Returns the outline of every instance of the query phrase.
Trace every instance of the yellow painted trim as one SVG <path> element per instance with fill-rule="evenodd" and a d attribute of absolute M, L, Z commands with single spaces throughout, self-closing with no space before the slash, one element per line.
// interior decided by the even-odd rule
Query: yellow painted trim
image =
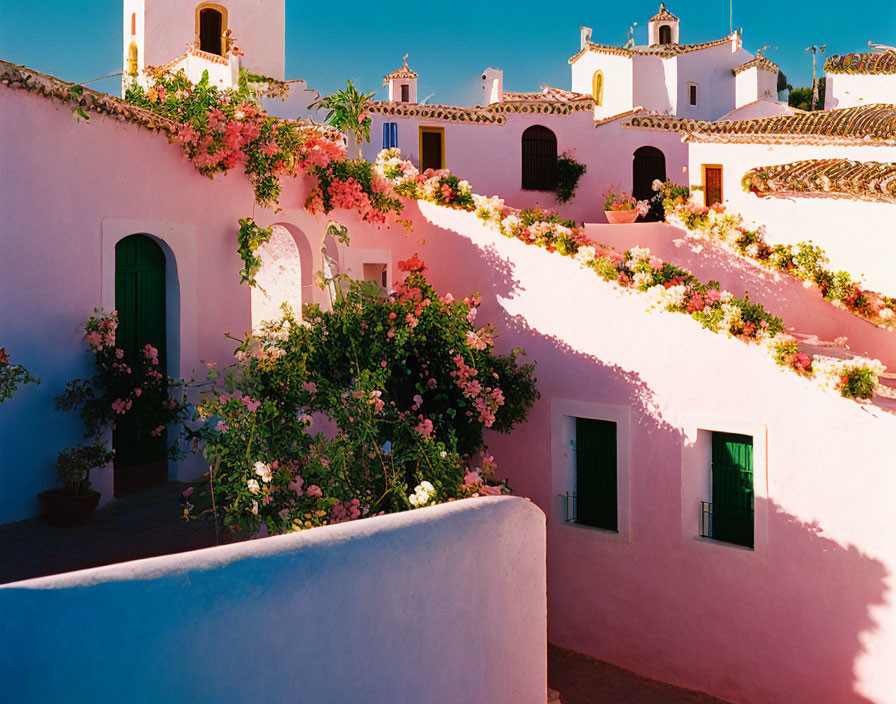
<path fill-rule="evenodd" d="M 139 68 L 138 63 L 138 46 L 136 41 L 131 41 L 129 45 L 127 62 L 128 66 L 127 71 L 128 75 L 133 77 L 138 75 Z"/>
<path fill-rule="evenodd" d="M 196 46 L 200 47 L 200 12 L 204 9 L 214 9 L 221 13 L 222 17 L 221 54 L 223 56 L 227 54 L 229 47 L 225 46 L 225 38 L 229 25 L 228 11 L 224 6 L 214 3 L 205 2 L 198 5 L 195 12 L 195 38 Z"/>
<path fill-rule="evenodd" d="M 592 95 L 596 106 L 602 106 L 603 102 L 604 88 L 604 75 L 602 70 L 599 69 L 594 72 L 592 82 Z"/>
<path fill-rule="evenodd" d="M 709 205 L 707 201 L 707 183 L 706 172 L 708 168 L 719 169 L 720 173 L 720 197 L 719 202 L 724 202 L 724 170 L 722 164 L 701 164 L 701 173 L 703 192 L 704 206 L 708 207 Z"/>
<path fill-rule="evenodd" d="M 419 126 L 418 139 L 418 163 L 422 163 L 422 155 L 423 133 L 435 133 L 440 135 L 441 149 L 441 161 L 440 168 L 445 169 L 446 160 L 445 143 L 445 131 L 444 127 L 428 126 Z"/>

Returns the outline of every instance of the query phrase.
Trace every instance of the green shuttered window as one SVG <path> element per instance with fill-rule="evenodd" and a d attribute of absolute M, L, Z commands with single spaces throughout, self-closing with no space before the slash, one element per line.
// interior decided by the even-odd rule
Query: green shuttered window
<path fill-rule="evenodd" d="M 617 423 L 607 421 L 582 418 L 576 418 L 576 523 L 614 531 L 618 531 L 617 502 Z"/>
<path fill-rule="evenodd" d="M 753 548 L 754 538 L 753 438 L 749 436 L 717 432 L 712 433 L 712 512 L 711 535 L 713 539 Z"/>

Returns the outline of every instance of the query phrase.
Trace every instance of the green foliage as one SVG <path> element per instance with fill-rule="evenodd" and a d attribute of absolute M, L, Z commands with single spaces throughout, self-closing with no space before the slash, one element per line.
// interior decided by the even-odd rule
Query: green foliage
<path fill-rule="evenodd" d="M 359 155 L 362 142 L 370 140 L 370 128 L 372 121 L 370 117 L 365 114 L 369 101 L 373 98 L 374 93 L 361 94 L 353 85 L 350 79 L 347 79 L 347 87 L 330 95 L 321 97 L 308 108 L 320 107 L 328 111 L 325 122 L 347 134 L 351 133 L 358 143 Z"/>
<path fill-rule="evenodd" d="M 239 220 L 238 243 L 238 253 L 244 263 L 244 268 L 240 270 L 240 281 L 252 287 L 256 285 L 255 277 L 262 264 L 261 258 L 254 255 L 255 251 L 262 245 L 270 241 L 273 229 L 259 227 L 252 218 L 244 218 Z"/>
<path fill-rule="evenodd" d="M 23 365 L 10 363 L 8 354 L 4 348 L 0 348 L 0 404 L 13 397 L 20 386 L 27 384 L 41 384 L 40 379 L 29 372 Z"/>
<path fill-rule="evenodd" d="M 843 376 L 840 381 L 839 389 L 842 396 L 846 398 L 861 399 L 871 399 L 874 394 L 874 390 L 878 382 L 878 378 L 875 372 L 865 367 L 852 367 L 845 370 Z"/>
<path fill-rule="evenodd" d="M 566 153 L 557 158 L 555 170 L 556 179 L 555 188 L 555 193 L 557 198 L 560 203 L 566 203 L 572 200 L 581 177 L 586 171 L 586 166 L 576 161 Z"/>
<path fill-rule="evenodd" d="M 89 474 L 92 469 L 103 467 L 112 461 L 114 453 L 102 445 L 95 443 L 90 443 L 63 450 L 58 454 L 56 466 L 58 473 L 59 480 L 63 485 L 62 493 L 67 496 L 76 496 L 88 494 L 91 489 Z"/>
<path fill-rule="evenodd" d="M 788 98 L 788 104 L 792 107 L 805 111 L 809 111 L 813 110 L 812 103 L 813 90 L 811 86 L 808 87 L 792 88 Z M 814 109 L 823 111 L 825 103 L 826 81 L 825 76 L 818 80 L 818 101 Z"/>
<path fill-rule="evenodd" d="M 353 282 L 328 312 L 314 305 L 306 307 L 302 325 L 289 313 L 243 341 L 237 352 L 238 365 L 223 372 L 211 368 L 209 387 L 198 406 L 203 425 L 196 435 L 203 440 L 212 475 L 197 483 L 191 500 L 200 511 L 212 509 L 212 497 L 227 526 L 237 531 L 279 533 L 481 493 L 500 493 L 501 488 L 486 484 L 493 465 L 488 458 L 477 472 L 473 468 L 474 455 L 485 451 L 483 429 L 507 432 L 522 421 L 537 396 L 531 366 L 519 364 L 519 349 L 503 356 L 493 352 L 491 326 L 475 329 L 477 300 L 457 301 L 437 293 L 423 276 L 424 265 L 415 257 L 400 265 L 409 272 L 406 281 L 389 297 L 371 282 Z M 328 428 L 327 434 L 307 432 L 313 415 Z"/>

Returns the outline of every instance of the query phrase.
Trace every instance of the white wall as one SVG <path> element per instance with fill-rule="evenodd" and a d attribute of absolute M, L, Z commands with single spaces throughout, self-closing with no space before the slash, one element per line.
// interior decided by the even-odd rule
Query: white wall
<path fill-rule="evenodd" d="M 705 120 L 715 120 L 728 112 L 735 107 L 735 77 L 733 73 L 734 68 L 752 59 L 753 55 L 742 48 L 732 51 L 732 44 L 729 42 L 719 46 L 680 55 L 676 58 L 678 77 L 677 116 Z M 698 84 L 698 107 L 689 106 L 688 95 L 688 85 L 692 82 Z"/>
<path fill-rule="evenodd" d="M 826 75 L 825 98 L 825 109 L 842 108 L 878 103 L 889 103 L 896 104 L 896 75 L 878 74 L 828 74 Z"/>
<path fill-rule="evenodd" d="M 0 662 L 0 674 L 7 702 L 104 702 L 308 702 L 544 704 L 546 692 L 545 516 L 533 503 L 513 496 L 475 499 L 257 541 L 144 560 L 0 586 L 0 641 L 8 648 Z"/>
<path fill-rule="evenodd" d="M 593 75 L 598 68 L 604 72 L 603 95 L 603 106 L 595 106 L 594 115 L 596 119 L 617 115 L 634 107 L 633 88 L 633 60 L 629 57 L 588 51 L 571 66 L 571 90 L 590 95 L 593 89 Z"/>
<path fill-rule="evenodd" d="M 741 181 L 745 173 L 752 168 L 782 164 L 808 159 L 843 158 L 865 161 L 896 162 L 896 147 L 816 145 L 721 144 L 690 142 L 689 169 L 692 187 L 701 183 L 702 164 L 723 164 L 723 197 L 731 209 L 742 214 L 748 220 L 766 225 L 769 241 L 773 243 L 792 243 L 811 240 L 828 252 L 833 270 L 844 269 L 855 275 L 865 277 L 866 286 L 890 295 L 896 294 L 896 276 L 892 264 L 896 249 L 893 235 L 896 218 L 896 204 L 878 203 L 827 197 L 760 198 L 743 190 Z"/>

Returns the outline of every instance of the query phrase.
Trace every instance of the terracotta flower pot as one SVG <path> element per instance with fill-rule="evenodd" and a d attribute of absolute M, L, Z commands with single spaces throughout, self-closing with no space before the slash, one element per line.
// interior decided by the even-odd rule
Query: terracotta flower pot
<path fill-rule="evenodd" d="M 625 224 L 634 223 L 638 217 L 638 212 L 635 208 L 629 210 L 605 211 L 605 214 L 609 223 L 614 224 Z"/>
<path fill-rule="evenodd" d="M 59 490 L 50 490 L 39 493 L 39 498 L 43 506 L 46 520 L 53 525 L 61 527 L 79 526 L 87 524 L 100 498 L 100 492 L 92 491 L 85 495 L 73 496 L 66 496 Z"/>

